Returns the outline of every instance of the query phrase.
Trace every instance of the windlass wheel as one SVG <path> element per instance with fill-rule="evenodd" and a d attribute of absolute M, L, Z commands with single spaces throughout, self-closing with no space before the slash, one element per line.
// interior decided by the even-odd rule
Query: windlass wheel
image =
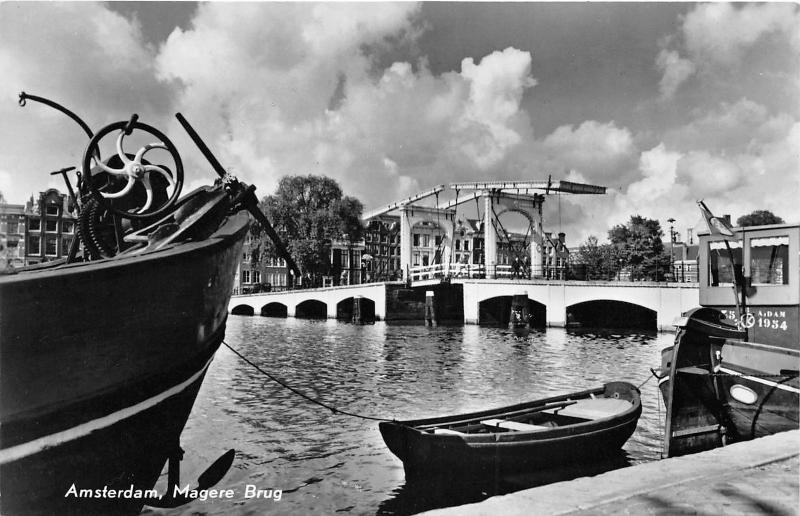
<path fill-rule="evenodd" d="M 125 218 L 134 219 L 152 218 L 165 214 L 178 200 L 183 184 L 183 167 L 181 159 L 175 146 L 163 133 L 151 126 L 137 121 L 135 116 L 131 121 L 121 121 L 106 126 L 93 136 L 88 145 L 82 160 L 82 171 L 84 179 L 94 197 L 110 211 Z M 124 139 L 137 130 L 146 133 L 157 138 L 157 142 L 143 145 L 134 154 L 126 153 L 123 145 Z M 116 147 L 116 155 L 104 162 L 97 160 L 95 156 L 99 156 L 99 145 L 104 136 L 117 132 Z M 174 164 L 174 173 L 165 165 L 154 165 L 143 159 L 145 154 L 154 149 L 162 149 L 168 152 Z M 105 172 L 110 178 L 108 183 L 99 187 L 93 179 L 93 161 L 95 177 L 98 173 Z M 158 187 L 163 184 L 164 190 Z"/>

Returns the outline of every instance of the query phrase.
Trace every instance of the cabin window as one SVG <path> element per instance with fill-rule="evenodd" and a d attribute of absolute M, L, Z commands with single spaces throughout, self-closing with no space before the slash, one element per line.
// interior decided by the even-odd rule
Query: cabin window
<path fill-rule="evenodd" d="M 775 237 L 751 238 L 750 243 L 750 273 L 753 285 L 787 285 L 789 281 L 789 236 L 773 236 Z"/>
<path fill-rule="evenodd" d="M 730 253 L 724 242 L 721 241 L 717 242 L 709 242 L 709 286 L 729 286 L 733 285 L 734 278 L 733 267 L 731 261 L 731 254 L 735 264 L 741 266 L 742 262 L 742 241 L 729 241 Z"/>

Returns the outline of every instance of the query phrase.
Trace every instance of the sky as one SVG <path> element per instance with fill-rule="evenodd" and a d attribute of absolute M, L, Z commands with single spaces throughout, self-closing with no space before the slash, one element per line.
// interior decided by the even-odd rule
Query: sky
<path fill-rule="evenodd" d="M 79 163 L 88 140 L 76 124 L 57 112 L 32 102 L 22 109 L 16 102 L 20 91 L 55 99 L 80 115 L 95 130 L 137 113 L 141 120 L 164 131 L 180 149 L 186 170 L 186 191 L 214 179 L 214 173 L 173 116 L 182 112 L 231 174 L 256 185 L 260 197 L 272 193 L 283 175 L 323 174 L 337 179 L 346 194 L 358 197 L 369 210 L 440 184 L 482 180 L 569 180 L 608 187 L 606 195 L 550 195 L 545 202 L 545 231 L 565 231 L 570 246 L 594 234 L 603 242 L 610 227 L 637 215 L 655 219 L 666 229 L 670 217 L 681 235 L 702 220 L 695 202 L 702 198 L 713 212 L 737 217 L 764 208 L 791 222 L 800 222 L 800 7 L 792 3 L 477 3 L 423 2 L 381 3 L 4 2 L 0 6 L 0 190 L 9 202 L 22 203 L 34 192 L 64 185 L 48 172 Z M 460 214 L 474 216 L 476 210 L 466 205 Z"/>

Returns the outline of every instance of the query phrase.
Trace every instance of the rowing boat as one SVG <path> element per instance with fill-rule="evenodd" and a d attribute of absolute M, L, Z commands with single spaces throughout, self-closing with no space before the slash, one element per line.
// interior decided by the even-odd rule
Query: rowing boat
<path fill-rule="evenodd" d="M 445 470 L 464 472 L 529 470 L 557 466 L 590 458 L 611 456 L 618 451 L 634 432 L 641 413 L 640 393 L 636 387 L 626 382 L 611 382 L 597 388 L 479 412 L 414 420 L 381 422 L 379 428 L 387 447 L 403 462 L 407 476 Z"/>

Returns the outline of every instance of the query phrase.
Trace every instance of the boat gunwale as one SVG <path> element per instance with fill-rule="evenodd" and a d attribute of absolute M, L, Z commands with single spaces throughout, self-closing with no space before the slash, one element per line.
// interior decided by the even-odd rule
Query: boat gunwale
<path fill-rule="evenodd" d="M 21 270 L 13 274 L 0 275 L 0 287 L 30 281 L 39 281 L 46 278 L 91 273 L 98 271 L 136 265 L 154 261 L 168 260 L 169 258 L 208 251 L 212 253 L 215 248 L 229 246 L 230 242 L 238 240 L 248 228 L 251 221 L 250 215 L 243 212 L 238 212 L 227 217 L 212 235 L 202 240 L 178 242 L 153 251 L 127 255 L 123 254 L 102 260 L 57 265 L 52 268 L 27 271 Z M 235 229 L 228 231 L 229 227 L 237 225 Z"/>

